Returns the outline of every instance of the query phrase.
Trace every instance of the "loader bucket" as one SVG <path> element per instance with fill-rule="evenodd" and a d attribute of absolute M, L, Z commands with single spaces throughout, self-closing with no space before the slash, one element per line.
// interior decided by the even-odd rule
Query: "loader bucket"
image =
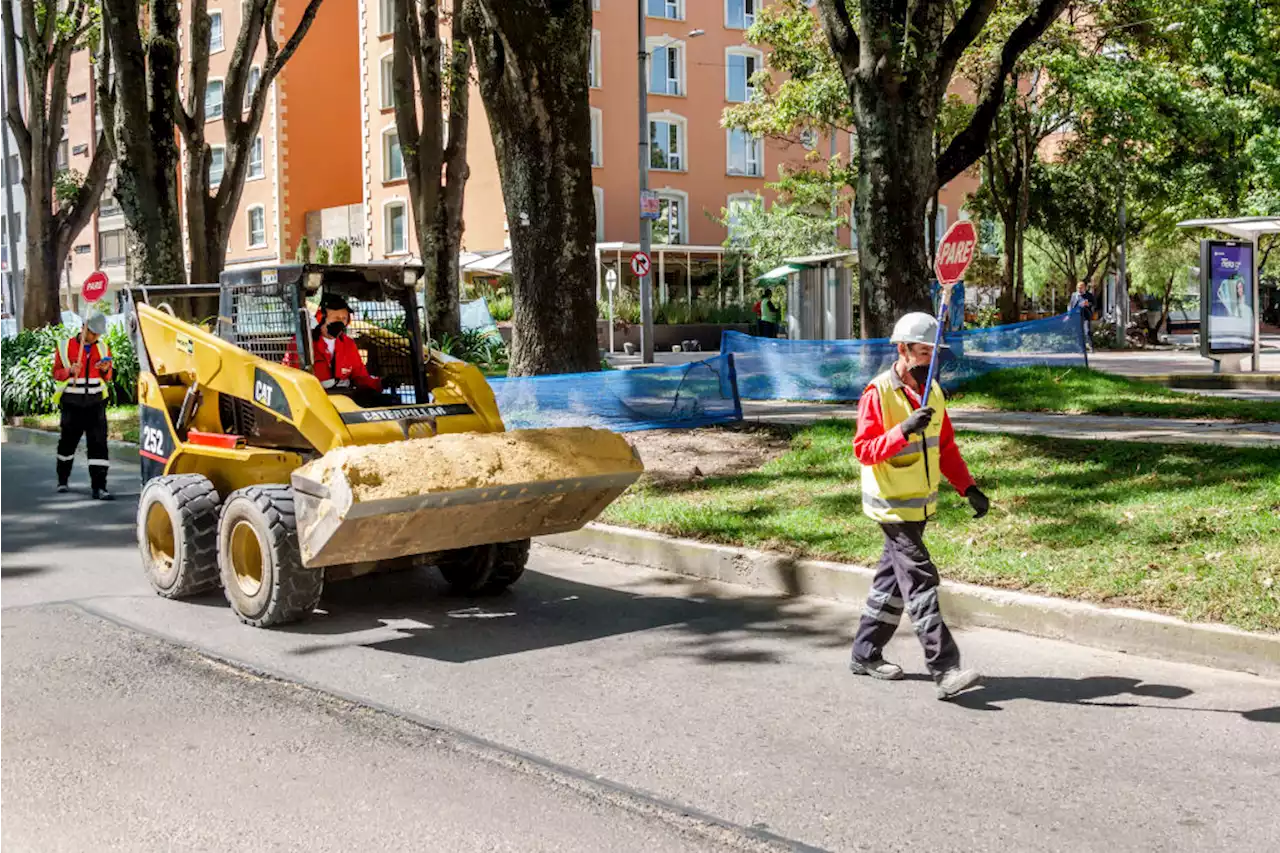
<path fill-rule="evenodd" d="M 292 476 L 301 557 L 306 566 L 327 566 L 404 557 L 575 530 L 593 519 L 641 475 L 643 467 L 633 448 L 620 436 L 608 431 L 586 428 L 560 428 L 493 433 L 463 433 L 337 449 L 297 469 Z"/>

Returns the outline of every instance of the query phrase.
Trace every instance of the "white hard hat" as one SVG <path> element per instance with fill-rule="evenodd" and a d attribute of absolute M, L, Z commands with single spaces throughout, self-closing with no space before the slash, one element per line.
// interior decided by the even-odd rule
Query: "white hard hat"
<path fill-rule="evenodd" d="M 890 338 L 890 343 L 925 344 L 933 347 L 937 339 L 938 323 L 934 317 L 924 312 L 913 312 L 905 315 L 897 321 Z M 939 346 L 948 347 L 944 342 Z"/>
<path fill-rule="evenodd" d="M 88 331 L 94 334 L 101 335 L 105 334 L 107 326 L 107 320 L 106 316 L 100 313 L 93 313 L 87 320 L 85 324 Z"/>

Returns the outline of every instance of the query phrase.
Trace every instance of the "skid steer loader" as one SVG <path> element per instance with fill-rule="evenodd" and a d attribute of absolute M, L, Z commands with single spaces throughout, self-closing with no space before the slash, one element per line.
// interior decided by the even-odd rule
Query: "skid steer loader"
<path fill-rule="evenodd" d="M 355 266 L 287 265 L 225 272 L 219 285 L 134 289 L 126 310 L 139 364 L 141 493 L 137 525 L 142 564 L 157 594 L 170 598 L 188 597 L 221 585 L 234 612 L 247 624 L 264 627 L 306 618 L 317 605 L 324 583 L 379 571 L 435 564 L 453 589 L 465 594 L 495 593 L 517 581 L 524 569 L 532 536 L 576 529 L 593 519 L 639 476 L 643 465 L 626 440 L 608 431 L 580 427 L 506 432 L 490 387 L 477 367 L 426 347 L 418 291 L 421 267 L 382 264 Z M 323 385 L 313 373 L 318 303 L 331 293 L 353 307 L 349 332 L 382 392 Z M 217 318 L 200 327 L 177 319 L 172 305 L 210 304 L 217 295 Z"/>

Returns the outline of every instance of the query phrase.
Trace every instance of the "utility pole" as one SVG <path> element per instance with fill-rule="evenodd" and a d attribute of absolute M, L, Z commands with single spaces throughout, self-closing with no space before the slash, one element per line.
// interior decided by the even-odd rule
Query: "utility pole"
<path fill-rule="evenodd" d="M 1119 182 L 1118 207 L 1118 222 L 1119 228 L 1117 278 L 1115 290 L 1116 296 L 1116 346 L 1121 349 L 1126 348 L 1126 332 L 1129 306 L 1127 280 L 1126 255 L 1126 221 L 1125 192 L 1123 170 L 1123 160 L 1121 160 L 1121 178 Z"/>
<path fill-rule="evenodd" d="M 0 121 L 3 125 L 0 129 L 0 156 L 3 156 L 3 163 L 0 169 L 5 197 L 4 206 L 7 265 L 7 286 L 5 294 L 5 303 L 20 330 L 22 325 L 21 292 L 21 283 L 18 276 L 17 246 L 14 226 L 15 222 L 13 199 L 13 187 L 18 181 L 16 176 L 10 173 L 10 165 L 9 126 L 3 117 L 8 112 L 7 87 L 0 85 Z M 13 49 L 12 45 L 6 44 L 0 47 L 0 61 L 5 51 Z"/>
<path fill-rule="evenodd" d="M 640 251 L 649 257 L 651 246 L 651 221 L 644 217 L 643 206 L 649 187 L 649 169 L 650 147 L 647 99 L 647 77 L 648 55 L 646 40 L 646 17 L 645 0 L 637 0 L 638 22 L 638 74 L 639 162 Z M 639 287 L 641 322 L 641 359 L 644 364 L 654 363 L 654 340 L 652 294 L 652 269 L 640 279 Z"/>

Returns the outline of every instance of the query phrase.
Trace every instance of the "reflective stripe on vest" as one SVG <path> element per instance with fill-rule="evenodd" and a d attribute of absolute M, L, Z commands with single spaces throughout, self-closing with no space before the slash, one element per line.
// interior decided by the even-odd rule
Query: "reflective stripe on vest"
<path fill-rule="evenodd" d="M 940 387 L 935 383 L 929 400 L 935 414 L 923 436 L 915 435 L 889 458 L 873 466 L 862 466 L 863 513 L 880 523 L 920 522 L 935 514 L 940 473 L 940 437 L 946 406 Z M 882 420 L 886 433 L 910 417 L 914 408 L 901 384 L 891 372 L 892 368 L 873 379 L 871 386 L 878 390 Z"/>
<path fill-rule="evenodd" d="M 54 403 L 58 405 L 64 393 L 80 395 L 95 395 L 107 397 L 109 389 L 100 376 L 84 377 L 55 383 Z M 70 357 L 70 338 L 60 341 L 58 348 L 58 355 L 65 368 L 74 373 L 79 361 L 78 356 L 74 361 Z M 104 343 L 100 340 L 94 343 L 91 349 L 95 351 L 98 361 L 106 357 L 109 353 Z M 89 369 L 86 363 L 86 374 Z"/>

